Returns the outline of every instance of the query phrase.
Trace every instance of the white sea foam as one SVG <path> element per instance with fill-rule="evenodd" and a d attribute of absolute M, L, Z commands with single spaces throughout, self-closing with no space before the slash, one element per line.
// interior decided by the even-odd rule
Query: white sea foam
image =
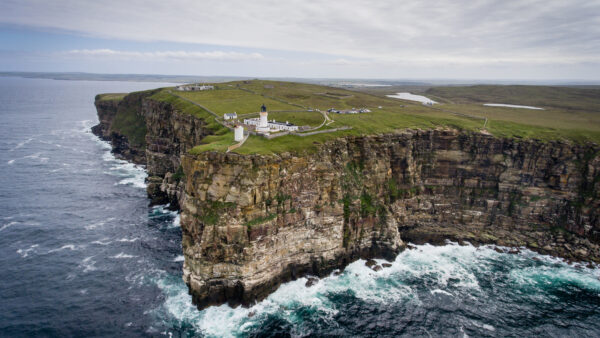
<path fill-rule="evenodd" d="M 112 241 L 108 241 L 104 242 L 100 240 L 97 240 L 90 243 L 104 246 L 108 245 L 112 243 Z"/>
<path fill-rule="evenodd" d="M 180 216 L 178 212 L 177 214 L 173 220 L 172 224 L 167 228 L 176 228 L 181 226 L 180 223 Z"/>
<path fill-rule="evenodd" d="M 180 215 L 178 211 L 169 210 L 168 207 L 169 209 L 170 204 L 166 204 L 164 205 L 159 205 L 152 207 L 152 211 L 150 213 L 149 217 L 151 218 L 158 217 L 162 217 L 165 215 L 170 215 L 174 217 L 173 221 L 172 222 L 167 228 L 172 229 L 170 228 L 175 228 L 180 227 Z"/>
<path fill-rule="evenodd" d="M 137 238 L 130 238 L 132 239 L 127 238 L 123 238 L 116 240 L 119 242 L 134 242 L 139 240 L 139 238 L 135 237 Z"/>
<path fill-rule="evenodd" d="M 108 151 L 102 155 L 104 161 L 111 162 L 112 165 L 106 173 L 110 175 L 119 177 L 122 179 L 114 185 L 128 185 L 140 188 L 146 188 L 145 180 L 147 177 L 147 173 L 144 167 L 122 160 L 116 158 Z"/>
<path fill-rule="evenodd" d="M 91 259 L 95 256 L 90 256 L 85 258 L 84 258 L 80 264 L 79 263 L 79 267 L 83 269 L 83 272 L 88 272 L 97 270 L 96 266 L 95 268 L 95 264 L 96 262 Z"/>
<path fill-rule="evenodd" d="M 2 231 L 14 225 L 20 223 L 16 221 L 12 221 L 10 222 L 5 224 L 0 227 L 0 231 Z"/>
<path fill-rule="evenodd" d="M 132 258 L 138 257 L 138 256 L 126 254 L 122 252 L 114 256 L 111 256 L 111 258 L 119 259 L 123 259 Z"/>
<path fill-rule="evenodd" d="M 87 230 L 92 230 L 97 228 L 97 227 L 105 225 L 106 221 L 115 219 L 113 218 L 103 221 L 99 221 L 85 226 L 84 228 Z"/>
<path fill-rule="evenodd" d="M 25 249 L 18 249 L 16 252 L 23 258 L 27 257 L 28 256 L 30 252 L 35 252 L 37 247 L 40 246 L 37 244 L 33 244 L 35 245 L 31 245 L 29 248 Z"/>
<path fill-rule="evenodd" d="M 454 296 L 449 292 L 444 290 L 438 289 L 436 289 L 431 291 L 430 290 L 431 294 L 441 294 L 449 296 Z"/>
<path fill-rule="evenodd" d="M 516 108 L 525 109 L 540 110 L 544 110 L 544 108 L 537 107 L 531 106 L 520 105 L 504 104 L 491 103 L 487 103 L 482 105 L 485 105 L 483 106 L 498 107 L 503 107 Z"/>
<path fill-rule="evenodd" d="M 172 260 L 175 262 L 183 262 L 185 259 L 183 255 L 178 255 L 177 257 Z"/>
<path fill-rule="evenodd" d="M 420 102 L 424 104 L 436 104 L 437 102 L 430 99 L 426 97 L 421 95 L 417 95 L 406 92 L 396 93 L 398 94 L 389 95 L 385 95 L 388 97 L 406 100 Z"/>
<path fill-rule="evenodd" d="M 545 263 L 543 267 L 534 266 L 530 270 L 515 269 L 514 273 L 519 282 L 527 285 L 534 283 L 539 274 L 549 269 L 548 276 L 561 279 L 566 283 L 579 285 L 600 291 L 599 268 L 584 270 L 570 266 L 561 261 L 546 261 L 545 257 L 526 250 L 517 255 L 495 252 L 493 246 L 474 247 L 470 245 L 462 246 L 454 243 L 443 246 L 421 245 L 414 246 L 398 255 L 388 268 L 375 272 L 366 266 L 364 260 L 359 260 L 347 266 L 341 275 L 334 275 L 321 279 L 311 287 L 304 286 L 308 278 L 302 278 L 282 285 L 264 300 L 249 308 L 238 307 L 234 309 L 226 305 L 210 307 L 198 312 L 192 302 L 186 286 L 178 276 L 166 276 L 154 281 L 165 296 L 165 301 L 159 310 L 162 318 L 171 321 L 167 324 L 175 327 L 191 325 L 207 336 L 226 337 L 243 335 L 270 316 L 275 315 L 295 325 L 299 325 L 297 310 L 307 306 L 326 321 L 335 316 L 337 309 L 327 296 L 333 293 L 349 293 L 366 302 L 382 304 L 405 303 L 409 306 L 419 306 L 421 302 L 418 297 L 418 288 L 423 286 L 414 284 L 415 280 L 426 280 L 429 294 L 452 297 L 458 292 L 463 295 L 482 296 L 475 271 L 488 271 L 490 262 L 532 262 L 533 256 Z M 496 330 L 492 325 L 476 322 L 475 325 L 489 331 Z M 385 260 L 376 260 L 379 265 Z"/>
<path fill-rule="evenodd" d="M 39 152 L 29 155 L 23 157 L 23 159 L 30 159 L 37 160 L 41 163 L 47 163 L 49 159 L 48 157 L 42 157 L 42 152 Z"/>
<path fill-rule="evenodd" d="M 62 251 L 68 249 L 72 251 L 77 250 L 78 247 L 76 245 L 72 244 L 66 244 L 68 245 L 63 245 L 62 247 L 55 249 L 49 250 L 48 253 L 52 253 Z"/>
<path fill-rule="evenodd" d="M 8 151 L 15 151 L 15 150 L 20 148 L 34 140 L 34 138 L 28 138 L 27 140 L 20 142 L 14 147 Z"/>
<path fill-rule="evenodd" d="M 15 159 L 11 159 L 13 160 L 9 160 L 7 163 L 7 164 L 12 165 L 15 161 Z"/>

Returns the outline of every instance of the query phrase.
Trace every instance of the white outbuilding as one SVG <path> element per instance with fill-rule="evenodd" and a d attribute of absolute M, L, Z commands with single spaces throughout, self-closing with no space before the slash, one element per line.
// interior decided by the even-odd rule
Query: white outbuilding
<path fill-rule="evenodd" d="M 234 140 L 237 142 L 239 142 L 243 140 L 244 136 L 244 130 L 243 126 L 239 125 L 237 125 L 234 129 Z"/>
<path fill-rule="evenodd" d="M 226 120 L 237 119 L 238 117 L 236 112 L 232 113 L 225 113 L 224 116 L 224 120 Z"/>

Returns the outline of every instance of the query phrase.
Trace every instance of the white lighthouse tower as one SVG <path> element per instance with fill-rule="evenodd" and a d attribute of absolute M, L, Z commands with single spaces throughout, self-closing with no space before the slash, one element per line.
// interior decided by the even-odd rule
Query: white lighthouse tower
<path fill-rule="evenodd" d="M 237 142 L 239 142 L 243 140 L 244 136 L 244 129 L 241 125 L 237 125 L 234 129 L 234 140 Z"/>
<path fill-rule="evenodd" d="M 268 119 L 268 113 L 265 105 L 263 104 L 261 108 L 260 116 L 258 125 L 256 129 L 259 132 L 269 132 Z"/>

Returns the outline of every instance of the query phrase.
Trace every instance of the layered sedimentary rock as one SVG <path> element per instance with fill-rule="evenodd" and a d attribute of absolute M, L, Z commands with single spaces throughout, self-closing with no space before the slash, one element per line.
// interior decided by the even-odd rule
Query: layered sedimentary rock
<path fill-rule="evenodd" d="M 178 209 L 178 201 L 184 186 L 179 182 L 183 174 L 180 163 L 182 155 L 202 140 L 210 131 L 205 128 L 205 121 L 177 111 L 168 103 L 154 100 L 150 97 L 156 91 L 146 91 L 129 94 L 119 101 L 111 100 L 104 101 L 97 97 L 95 102 L 100 123 L 92 128 L 93 132 L 104 140 L 111 142 L 114 154 L 119 157 L 133 162 L 137 164 L 145 164 L 148 174 L 148 194 L 151 199 L 151 204 L 170 203 L 173 209 Z M 115 122 L 120 120 L 126 123 L 142 126 L 142 135 L 126 128 L 120 129 L 115 127 Z M 137 142 L 132 142 L 131 138 L 142 138 Z"/>
<path fill-rule="evenodd" d="M 176 111 L 171 104 L 150 99 L 142 100 L 141 110 L 146 122 L 147 133 L 145 138 L 147 146 L 146 153 L 147 170 L 149 175 L 148 182 L 148 192 L 153 204 L 170 203 L 171 207 L 177 209 L 183 186 L 180 179 L 183 175 L 181 164 L 182 155 L 195 146 L 199 144 L 204 137 L 210 134 L 209 130 L 203 127 L 207 124 L 201 119 Z"/>
<path fill-rule="evenodd" d="M 149 195 L 156 202 L 169 202 L 180 205 L 184 257 L 184 278 L 198 307 L 226 302 L 247 304 L 266 296 L 282 282 L 307 274 L 322 275 L 344 266 L 358 257 L 377 257 L 392 258 L 408 242 L 444 243 L 445 239 L 530 248 L 537 251 L 576 260 L 600 262 L 600 155 L 597 145 L 496 138 L 482 133 L 462 132 L 448 129 L 428 130 L 406 130 L 384 135 L 340 138 L 318 146 L 318 151 L 309 154 L 245 155 L 208 152 L 193 156 L 186 152 L 205 137 L 204 121 L 177 112 L 169 104 L 144 98 L 139 107 L 139 115 L 144 119 L 147 131 L 145 157 L 149 173 Z M 110 107 L 98 106 L 101 125 L 111 118 Z"/>
<path fill-rule="evenodd" d="M 427 131 L 406 131 L 396 134 L 338 139 L 322 146 L 312 155 L 244 156 L 233 154 L 207 153 L 196 156 L 185 156 L 183 162 L 186 184 L 182 213 L 183 245 L 185 258 L 184 277 L 199 306 L 227 301 L 247 303 L 265 296 L 280 283 L 303 274 L 322 274 L 334 268 L 341 268 L 357 257 L 391 257 L 402 248 L 404 241 L 440 243 L 446 239 L 513 246 L 526 246 L 538 251 L 574 259 L 598 261 L 600 161 L 596 149 L 567 143 L 505 140 L 478 133 L 463 133 L 453 130 L 431 130 Z"/>

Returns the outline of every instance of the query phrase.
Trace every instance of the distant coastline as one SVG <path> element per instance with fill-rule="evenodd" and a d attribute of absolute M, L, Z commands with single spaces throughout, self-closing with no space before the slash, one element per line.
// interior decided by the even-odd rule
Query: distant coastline
<path fill-rule="evenodd" d="M 264 80 L 289 81 L 352 88 L 359 87 L 382 88 L 388 88 L 395 90 L 392 86 L 445 86 L 486 84 L 507 85 L 543 85 L 552 86 L 575 87 L 600 88 L 600 81 L 586 81 L 574 79 L 550 80 L 517 80 L 463 79 L 379 79 L 353 78 L 304 78 L 282 77 L 259 77 Z M 179 75 L 145 74 L 109 74 L 78 72 L 33 72 L 11 71 L 0 71 L 0 77 L 13 77 L 83 81 L 115 81 L 138 82 L 205 83 L 213 83 L 255 79 L 255 76 L 221 76 Z"/>
<path fill-rule="evenodd" d="M 139 82 L 160 82 L 183 83 L 208 82 L 221 82 L 248 79 L 244 77 L 210 76 L 198 76 L 176 75 L 133 74 L 102 74 L 94 73 L 72 72 L 0 72 L 0 76 L 5 77 L 40 78 L 41 79 L 66 80 L 85 81 L 116 81 Z"/>

